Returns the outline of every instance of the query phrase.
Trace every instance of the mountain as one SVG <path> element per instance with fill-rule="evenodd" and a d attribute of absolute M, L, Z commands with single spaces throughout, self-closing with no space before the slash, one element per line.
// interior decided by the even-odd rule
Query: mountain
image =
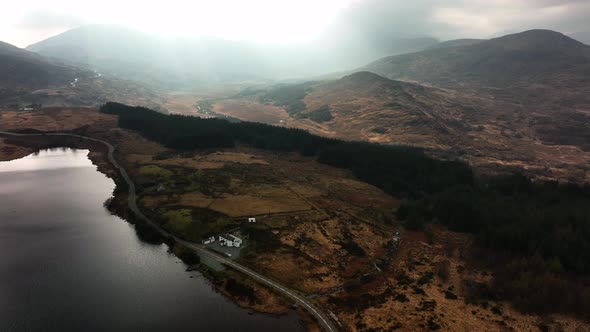
<path fill-rule="evenodd" d="M 482 39 L 458 39 L 454 40 L 450 40 L 438 43 L 435 44 L 425 49 L 435 49 L 448 48 L 461 46 L 465 46 L 477 44 L 485 40 Z"/>
<path fill-rule="evenodd" d="M 386 56 L 396 55 L 416 52 L 424 50 L 439 44 L 437 39 L 429 37 L 392 37 L 388 35 L 386 36 L 374 36 L 371 38 L 365 36 L 361 44 L 357 41 L 353 40 L 338 41 L 338 38 L 334 38 L 334 43 L 325 42 L 317 46 L 322 48 L 331 47 L 333 51 L 327 55 L 332 57 L 332 61 L 344 56 L 350 64 L 347 69 L 352 67 L 356 64 L 363 64 L 363 60 L 369 59 L 373 60 Z"/>
<path fill-rule="evenodd" d="M 446 150 L 459 145 L 465 125 L 461 122 L 462 114 L 470 109 L 469 103 L 460 104 L 454 101 L 451 94 L 441 89 L 431 88 L 411 83 L 391 80 L 370 72 L 358 72 L 336 80 L 307 82 L 299 84 L 282 85 L 260 90 L 247 90 L 232 98 L 216 101 L 211 109 L 214 114 L 247 120 L 279 125 L 293 126 L 326 136 L 391 144 L 409 145 Z"/>
<path fill-rule="evenodd" d="M 578 181 L 590 181 L 590 110 L 590 102 L 578 93 L 587 88 L 571 89 L 564 85 L 547 91 L 531 83 L 530 90 L 514 89 L 513 94 L 501 89 L 478 88 L 434 87 L 403 81 L 392 80 L 371 72 L 361 71 L 333 80 L 316 81 L 257 89 L 248 89 L 233 97 L 207 101 L 207 116 L 229 117 L 283 126 L 300 128 L 324 136 L 425 148 L 435 155 L 460 157 L 485 172 L 511 171 L 518 170 L 534 177 Z M 547 97 L 540 98 L 531 92 L 538 88 Z"/>
<path fill-rule="evenodd" d="M 27 50 L 81 66 L 171 90 L 190 88 L 196 86 L 209 86 L 216 83 L 264 81 L 291 78 L 298 78 L 347 69 L 353 66 L 357 66 L 385 55 L 419 51 L 439 42 L 429 37 L 411 38 L 390 38 L 382 40 L 330 39 L 328 35 L 315 40 L 292 45 L 271 45 L 211 38 L 179 38 L 154 35 L 119 26 L 103 25 L 92 25 L 73 29 L 35 44 L 28 46 Z"/>
<path fill-rule="evenodd" d="M 64 85 L 72 81 L 80 73 L 76 69 L 50 60 L 36 54 L 6 43 L 0 41 L 0 86 L 4 89 L 28 88 L 33 89 L 43 87 L 50 85 Z"/>
<path fill-rule="evenodd" d="M 545 30 L 533 30 L 484 41 L 471 45 L 443 48 L 384 58 L 362 68 L 390 78 L 412 81 L 476 95 L 486 99 L 491 106 L 489 111 L 495 114 L 501 106 L 504 110 L 510 109 L 522 119 L 527 119 L 526 126 L 535 130 L 534 136 L 548 144 L 574 145 L 590 152 L 590 112 L 590 46 L 557 32 Z M 507 121 L 506 127 L 516 129 L 513 123 Z"/>
<path fill-rule="evenodd" d="M 590 47 L 560 33 L 546 30 L 532 30 L 521 33 L 506 36 L 468 45 L 431 49 L 415 53 L 387 57 L 376 61 L 360 69 L 370 71 L 392 79 L 401 79 L 448 87 L 477 85 L 499 88 L 531 82 L 551 84 L 557 82 L 562 84 L 565 79 L 570 82 L 585 81 L 590 75 Z"/>
<path fill-rule="evenodd" d="M 587 45 L 590 45 L 590 30 L 586 31 L 579 31 L 568 35 L 570 36 L 570 37 L 579 41 Z"/>
<path fill-rule="evenodd" d="M 415 52 L 427 49 L 435 45 L 440 44 L 439 40 L 431 37 L 421 37 L 391 38 L 389 37 L 374 40 L 373 45 L 379 45 L 379 47 L 375 47 L 380 53 L 384 53 L 389 55 L 396 54 L 403 54 L 408 53 Z"/>
<path fill-rule="evenodd" d="M 61 59 L 77 65 L 95 69 L 121 77 L 147 83 L 161 84 L 172 88 L 194 83 L 212 82 L 222 80 L 239 80 L 251 77 L 250 71 L 264 70 L 252 62 L 253 53 L 248 51 L 247 46 L 237 42 L 227 43 L 223 41 L 210 39 L 204 40 L 172 39 L 157 36 L 118 26 L 98 25 L 82 27 L 68 31 L 27 47 L 28 50 L 44 55 Z"/>
<path fill-rule="evenodd" d="M 142 85 L 77 67 L 62 62 L 53 58 L 43 56 L 14 46 L 9 44 L 0 42 L 0 108 L 6 107 L 11 108 L 20 107 L 30 104 L 41 104 L 45 106 L 95 106 L 113 100 L 158 108 L 160 98 L 157 92 Z"/>
<path fill-rule="evenodd" d="M 468 103 L 457 103 L 446 91 L 415 84 L 391 80 L 370 72 L 358 72 L 334 81 L 323 82 L 311 85 L 304 99 L 306 109 L 296 116 L 309 123 L 313 123 L 338 137 L 400 145 L 409 145 L 441 149 L 448 149 L 456 145 L 461 138 L 461 133 L 468 125 L 462 119 L 462 113 L 471 108 Z M 330 117 L 325 121 L 318 121 L 313 115 L 321 111 L 330 113 Z"/>

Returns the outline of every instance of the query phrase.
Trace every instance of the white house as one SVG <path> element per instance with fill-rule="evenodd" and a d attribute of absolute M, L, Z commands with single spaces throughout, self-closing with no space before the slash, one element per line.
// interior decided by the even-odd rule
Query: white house
<path fill-rule="evenodd" d="M 202 244 L 206 245 L 215 242 L 215 237 L 213 236 L 210 237 L 202 241 Z"/>
<path fill-rule="evenodd" d="M 231 241 L 231 239 L 226 238 L 226 235 L 219 235 L 218 238 L 219 242 L 221 246 L 225 246 L 232 247 L 233 245 L 233 241 Z"/>
<path fill-rule="evenodd" d="M 240 247 L 242 243 L 242 239 L 239 238 L 233 235 L 229 234 L 229 236 L 232 240 L 233 242 L 233 246 L 238 248 Z"/>
<path fill-rule="evenodd" d="M 233 235 L 229 234 L 225 234 L 223 235 L 219 235 L 218 240 L 219 238 L 220 245 L 230 247 L 234 247 L 238 248 L 242 245 L 242 240 L 239 238 Z"/>
<path fill-rule="evenodd" d="M 256 218 L 252 217 L 251 217 L 249 219 L 248 217 L 248 222 L 251 223 L 256 223 Z"/>

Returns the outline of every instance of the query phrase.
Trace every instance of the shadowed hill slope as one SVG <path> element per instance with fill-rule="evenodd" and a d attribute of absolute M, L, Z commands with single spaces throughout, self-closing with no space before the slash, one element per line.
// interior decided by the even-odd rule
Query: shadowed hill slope
<path fill-rule="evenodd" d="M 43 87 L 49 85 L 57 85 L 66 84 L 72 81 L 81 72 L 73 68 L 52 61 L 36 54 L 6 43 L 0 42 L 0 84 L 5 88 L 34 88 Z"/>
<path fill-rule="evenodd" d="M 533 30 L 511 35 L 472 44 L 434 49 L 415 53 L 389 57 L 378 60 L 362 68 L 392 79 L 403 79 L 444 86 L 451 86 L 473 84 L 488 86 L 503 87 L 531 80 L 542 81 L 583 80 L 590 76 L 590 47 L 557 32 L 546 30 Z"/>

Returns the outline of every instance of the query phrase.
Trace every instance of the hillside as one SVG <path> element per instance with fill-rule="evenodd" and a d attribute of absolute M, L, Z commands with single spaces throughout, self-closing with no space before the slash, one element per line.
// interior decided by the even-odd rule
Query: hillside
<path fill-rule="evenodd" d="M 430 50 L 435 49 L 447 48 L 451 47 L 466 46 L 477 44 L 485 40 L 482 39 L 457 39 L 453 40 L 450 40 L 441 42 L 426 48 Z"/>
<path fill-rule="evenodd" d="M 547 144 L 570 145 L 589 151 L 590 123 L 590 47 L 560 33 L 544 30 L 532 30 L 470 45 L 431 50 L 410 54 L 385 58 L 368 65 L 364 69 L 395 79 L 407 80 L 452 89 L 460 93 L 475 95 L 485 99 L 489 115 L 493 119 L 502 120 L 502 130 L 518 131 L 533 130 L 528 134 L 520 133 L 519 136 L 527 136 L 532 139 L 537 139 Z"/>
<path fill-rule="evenodd" d="M 447 156 L 460 156 L 482 171 L 493 172 L 519 169 L 534 177 L 578 181 L 590 181 L 588 174 L 590 159 L 588 149 L 590 116 L 581 111 L 565 107 L 554 109 L 544 105 L 526 104 L 527 98 L 521 98 L 520 102 L 483 93 L 476 94 L 466 91 L 429 87 L 412 83 L 391 80 L 369 72 L 358 72 L 336 80 L 277 86 L 266 89 L 249 89 L 234 97 L 211 100 L 206 116 L 217 115 L 282 126 L 302 128 L 323 136 L 374 142 L 385 144 L 415 146 L 429 149 L 432 153 Z"/>
<path fill-rule="evenodd" d="M 298 117 L 311 125 L 323 127 L 337 136 L 349 139 L 359 139 L 382 143 L 421 146 L 422 147 L 446 149 L 456 144 L 462 137 L 457 133 L 465 126 L 461 121 L 461 111 L 469 107 L 467 104 L 459 104 L 453 101 L 445 91 L 404 82 L 390 80 L 369 72 L 358 72 L 338 80 L 320 83 L 309 90 L 304 99 L 306 109 Z M 328 121 L 318 121 L 312 116 L 322 109 L 330 111 L 331 117 Z"/>
<path fill-rule="evenodd" d="M 251 121 L 257 121 L 276 125 L 293 126 L 309 130 L 314 133 L 326 136 L 391 144 L 411 145 L 446 150 L 457 144 L 461 137 L 458 133 L 464 125 L 460 123 L 462 110 L 469 109 L 469 104 L 457 104 L 446 91 L 398 81 L 393 81 L 369 72 L 358 72 L 337 80 L 278 86 L 264 90 L 243 92 L 241 96 L 217 101 L 212 108 L 213 113 Z"/>
<path fill-rule="evenodd" d="M 291 45 L 273 44 L 220 39 L 209 37 L 174 37 L 150 34 L 120 26 L 106 25 L 90 25 L 70 30 L 27 47 L 31 51 L 105 73 L 171 90 L 192 88 L 196 86 L 209 87 L 213 84 L 260 81 L 295 78 L 320 75 L 329 72 L 345 70 L 386 55 L 420 51 L 438 42 L 432 38 L 389 38 L 385 40 L 359 40 L 353 39 L 333 40 L 328 36 L 323 36 L 324 40 L 314 40 Z M 368 42 L 375 47 L 368 47 Z"/>
<path fill-rule="evenodd" d="M 574 82 L 586 80 L 590 73 L 590 47 L 559 33 L 546 30 L 533 30 L 506 36 L 468 45 L 432 49 L 416 53 L 387 57 L 376 61 L 362 68 L 392 79 L 401 79 L 449 87 L 474 85 L 503 88 L 533 81 L 548 83 L 566 81 Z"/>
<path fill-rule="evenodd" d="M 34 53 L 27 51 L 6 43 L 0 42 L 0 87 L 4 89 L 33 88 L 31 89 L 42 87 L 49 85 L 64 85 L 72 81 L 75 77 L 81 73 L 74 68 L 65 66 L 51 61 Z"/>
<path fill-rule="evenodd" d="M 460 145 L 449 144 L 455 148 L 459 148 L 477 163 L 481 162 L 527 169 L 545 174 L 554 173 L 558 178 L 587 179 L 585 175 L 590 146 L 590 47 L 560 33 L 544 30 L 533 30 L 471 44 L 439 48 L 381 59 L 363 68 L 389 78 L 415 82 L 444 89 L 445 94 L 455 103 L 466 107 L 457 107 L 451 117 L 462 122 L 464 131 L 459 131 L 462 138 Z M 407 131 L 426 131 L 428 127 L 413 123 L 405 126 Z M 447 114 L 429 106 L 438 117 L 443 117 Z M 384 141 L 395 142 L 393 138 L 387 136 Z M 417 139 L 412 145 L 422 145 Z M 541 168 L 554 169 L 548 173 Z M 442 137 L 437 135 L 434 140 Z"/>
<path fill-rule="evenodd" d="M 493 331 L 501 329 L 522 330 L 584 330 L 588 328 L 589 289 L 583 278 L 588 275 L 587 200 L 590 194 L 587 189 L 549 184 L 534 184 L 521 177 L 477 179 L 463 163 L 436 160 L 410 149 L 325 139 L 297 130 L 247 123 L 232 124 L 224 121 L 165 115 L 147 110 L 109 103 L 99 111 L 87 109 L 56 109 L 33 112 L 0 112 L 1 130 L 72 130 L 80 134 L 106 140 L 117 147 L 117 160 L 137 185 L 139 203 L 143 212 L 165 229 L 187 240 L 199 242 L 211 234 L 240 231 L 249 241 L 235 260 L 297 292 L 324 310 L 333 312 L 342 330 L 412 330 Z M 287 312 L 292 304 L 281 300 L 276 293 L 230 269 L 220 274 L 195 264 L 216 289 L 244 308 L 277 314 Z M 117 170 L 108 166 L 100 151 L 79 141 L 52 135 L 38 140 L 16 138 L 0 140 L 0 158 L 26 154 L 51 144 L 91 149 L 91 156 L 101 171 L 113 176 Z M 128 219 L 126 190 L 116 190 L 108 209 Z M 142 239 L 156 239 L 139 219 L 133 224 Z M 216 134 L 222 134 L 228 139 L 221 149 Z M 243 286 L 240 293 L 230 286 L 231 279 Z M 183 259 L 182 251 L 171 245 L 172 252 Z M 314 141 L 319 149 L 309 151 L 309 143 Z M 254 215 L 257 223 L 245 222 Z"/>
<path fill-rule="evenodd" d="M 571 37 L 587 45 L 590 45 L 590 30 L 585 30 L 587 31 L 579 31 L 569 35 Z"/>
<path fill-rule="evenodd" d="M 445 303 L 441 299 L 458 300 L 457 292 L 466 299 L 445 304 L 454 310 L 484 300 L 507 299 L 518 309 L 530 312 L 562 312 L 588 317 L 588 285 L 571 276 L 585 277 L 589 273 L 587 236 L 590 232 L 587 222 L 590 210 L 586 203 L 590 193 L 587 188 L 531 181 L 520 175 L 501 177 L 474 177 L 469 167 L 460 162 L 436 160 L 413 149 L 327 139 L 294 129 L 281 128 L 246 122 L 234 123 L 213 119 L 203 119 L 164 115 L 144 109 L 109 103 L 100 110 L 106 113 L 118 115 L 118 124 L 177 152 L 143 157 L 135 154 L 133 161 L 164 168 L 179 164 L 179 169 L 168 168 L 164 173 L 184 180 L 161 180 L 172 194 L 187 190 L 188 197 L 178 200 L 157 190 L 158 183 L 151 178 L 145 179 L 142 186 L 150 197 L 145 205 L 157 207 L 160 214 L 164 205 L 177 211 L 180 205 L 201 201 L 202 206 L 237 217 L 258 214 L 234 207 L 240 201 L 231 201 L 231 196 L 246 193 L 260 197 L 286 198 L 291 204 L 303 197 L 324 217 L 309 224 L 311 216 L 294 219 L 295 229 L 243 228 L 254 242 L 255 255 L 241 257 L 280 280 L 299 285 L 298 289 L 315 294 L 344 286 L 326 299 L 338 316 L 357 326 L 387 326 L 390 322 L 368 321 L 353 315 L 365 309 L 369 317 L 390 317 L 391 312 L 429 311 L 435 308 L 417 304 L 425 298 L 416 296 L 409 307 L 397 311 L 395 302 L 410 302 L 410 294 L 419 295 L 434 294 L 433 289 L 417 290 L 431 281 L 435 275 L 424 275 L 433 270 L 446 284 L 457 263 L 466 268 L 460 257 L 470 257 L 481 262 L 479 269 L 488 264 L 495 267 L 495 272 L 471 279 L 468 272 L 449 285 L 438 286 L 443 293 L 428 300 Z M 219 159 L 220 155 L 203 158 L 194 153 L 200 151 L 228 151 L 236 147 L 269 150 L 278 156 L 288 155 L 288 162 L 279 164 L 275 159 L 234 155 L 231 160 L 250 163 L 248 168 L 241 168 L 235 164 L 208 178 L 205 172 L 187 172 L 185 167 Z M 332 177 L 337 171 L 322 170 L 318 167 L 302 169 L 305 163 L 301 155 L 323 164 L 345 169 L 359 179 L 398 197 L 404 197 L 395 215 L 389 215 L 390 208 L 380 204 L 370 190 L 347 181 L 345 185 Z M 386 269 L 389 264 L 401 263 L 402 257 L 387 242 L 400 219 L 407 229 L 430 229 L 431 239 L 413 237 L 406 231 L 400 248 L 419 250 L 415 260 L 392 275 L 394 283 L 389 285 Z M 329 272 L 301 273 L 306 282 L 286 271 L 313 269 L 292 266 L 298 251 L 330 267 Z M 471 233 L 473 241 L 450 234 L 442 237 L 455 243 L 444 249 L 434 240 L 441 234 L 431 225 L 427 225 L 431 220 L 456 232 Z M 270 193 L 268 186 L 264 194 L 252 194 L 261 185 L 281 186 L 284 180 L 297 195 Z M 374 203 L 360 205 L 363 210 L 351 210 L 337 203 L 336 196 L 349 204 L 357 197 L 374 198 Z M 445 268 L 434 262 L 442 257 L 457 258 Z M 201 227 L 186 228 L 187 235 L 198 238 Z M 205 195 L 221 198 L 227 202 L 204 202 Z M 366 227 L 345 229 L 355 220 L 360 221 Z M 362 276 L 356 285 L 345 280 L 352 275 Z M 367 265 L 363 258 L 375 259 L 380 252 L 383 258 Z M 387 234 L 380 242 L 378 234 L 379 224 Z M 276 205 L 259 211 L 268 217 Z M 476 248 L 483 249 L 488 260 L 478 257 Z M 280 242 L 298 250 L 279 250 Z M 243 204 L 251 209 L 258 204 L 251 200 Z M 250 180 L 258 185 L 239 188 Z M 491 311 L 496 315 L 504 316 L 500 308 Z M 381 313 L 374 316 L 369 313 L 378 308 Z M 356 269 L 364 265 L 368 274 Z M 267 169 L 279 165 L 275 172 Z M 221 181 L 220 176 L 234 178 Z M 329 187 L 331 192 L 317 191 Z M 372 237 L 372 244 L 363 240 Z M 417 266 L 432 266 L 423 270 Z M 168 227 L 174 222 L 168 218 Z"/>
<path fill-rule="evenodd" d="M 239 79 L 241 70 L 237 67 L 229 66 L 220 70 L 217 62 L 223 62 L 222 55 L 217 53 L 222 45 L 215 45 L 215 41 L 203 41 L 199 44 L 191 44 L 185 40 L 169 40 L 119 26 L 97 25 L 77 28 L 26 47 L 30 50 L 46 56 L 55 57 L 74 64 L 98 70 L 124 78 L 139 81 L 145 84 L 154 84 L 171 88 L 208 81 L 216 81 L 230 77 L 234 79 Z M 244 50 L 235 47 L 232 51 L 245 55 Z"/>
<path fill-rule="evenodd" d="M 109 76 L 104 76 L 96 72 L 65 64 L 53 59 L 0 42 L 0 108 L 7 108 L 12 109 L 31 104 L 47 106 L 97 106 L 111 100 L 153 107 L 161 104 L 159 94 L 155 91 L 140 84 Z"/>

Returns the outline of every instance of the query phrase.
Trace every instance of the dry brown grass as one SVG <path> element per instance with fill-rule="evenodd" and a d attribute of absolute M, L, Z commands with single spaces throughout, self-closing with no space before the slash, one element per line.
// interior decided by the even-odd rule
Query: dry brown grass
<path fill-rule="evenodd" d="M 223 100 L 214 104 L 213 112 L 220 114 L 226 115 L 248 121 L 258 122 L 275 125 L 280 125 L 282 119 L 284 125 L 288 125 L 291 119 L 285 110 L 276 106 L 268 104 L 261 104 L 248 99 L 232 99 L 230 100 Z"/>
<path fill-rule="evenodd" d="M 330 237 L 328 233 L 320 231 L 320 227 L 325 227 L 326 224 L 331 223 L 337 223 L 337 220 L 328 220 L 326 221 L 313 223 L 303 222 L 297 224 L 291 229 L 282 233 L 280 239 L 283 244 L 293 247 L 299 246 L 298 249 L 302 252 L 318 261 L 323 262 L 327 265 L 334 267 L 338 267 L 338 259 L 342 256 L 341 245 L 335 243 L 335 238 Z M 311 240 L 307 240 L 302 244 L 297 244 L 298 239 L 302 238 L 304 237 Z"/>
<path fill-rule="evenodd" d="M 514 310 L 506 303 L 489 301 L 487 308 L 474 304 L 466 304 L 464 292 L 461 285 L 463 280 L 472 280 L 489 283 L 492 276 L 486 271 L 469 269 L 467 263 L 461 259 L 461 252 L 469 249 L 470 236 L 447 231 L 442 228 L 434 227 L 435 241 L 428 245 L 426 236 L 422 233 L 406 231 L 402 234 L 403 242 L 391 268 L 374 281 L 365 285 L 349 294 L 343 293 L 335 294 L 336 297 L 349 295 L 354 298 L 366 294 L 377 297 L 389 290 L 396 294 L 402 294 L 407 298 L 407 302 L 397 301 L 394 296 L 385 296 L 383 302 L 376 306 L 370 306 L 357 311 L 342 310 L 337 313 L 339 320 L 350 330 L 357 330 L 357 326 L 364 324 L 365 328 L 372 328 L 378 330 L 392 330 L 397 323 L 402 324 L 395 330 L 404 331 L 415 331 L 428 330 L 428 321 L 431 317 L 434 322 L 440 326 L 440 331 L 539 331 L 538 323 L 542 319 L 548 319 L 550 331 L 586 331 L 589 323 L 560 315 L 541 316 L 524 314 Z M 444 260 L 449 260 L 450 264 L 448 279 L 444 280 L 435 275 L 428 284 L 418 285 L 417 280 L 427 272 L 434 272 L 438 263 Z M 414 280 L 410 286 L 404 286 L 398 277 L 401 271 Z M 434 308 L 426 309 L 422 304 L 427 301 L 434 301 Z M 447 298 L 445 293 L 450 290 L 458 299 Z M 491 309 L 497 305 L 501 310 L 501 315 L 495 314 Z M 417 286 L 425 294 L 416 294 L 412 288 Z"/>
<path fill-rule="evenodd" d="M 162 106 L 166 109 L 171 113 L 187 115 L 195 116 L 198 115 L 195 105 L 201 98 L 189 93 L 179 92 L 173 92 L 165 95 L 165 100 Z"/>
<path fill-rule="evenodd" d="M 304 113 L 313 111 L 327 105 L 332 109 L 333 120 L 324 123 L 288 116 L 284 109 L 259 103 L 254 99 L 243 98 L 219 101 L 215 106 L 215 111 L 245 120 L 276 124 L 280 121 L 286 126 L 300 128 L 322 136 L 389 144 L 415 146 L 438 150 L 437 155 L 441 153 L 466 160 L 482 172 L 493 173 L 519 170 L 534 178 L 590 183 L 590 152 L 573 145 L 555 145 L 543 135 L 551 129 L 574 124 L 583 133 L 583 121 L 572 121 L 568 115 L 589 113 L 581 108 L 560 110 L 550 105 L 528 105 L 516 103 L 484 93 L 472 93 L 435 88 L 423 90 L 405 87 L 408 96 L 392 94 L 362 86 L 347 87 L 337 83 L 319 83 L 304 99 L 307 109 Z M 563 127 L 561 134 L 552 134 L 557 140 L 568 133 Z"/>
<path fill-rule="evenodd" d="M 0 112 L 0 130 L 10 131 L 14 130 L 33 129 L 43 131 L 69 131 L 85 127 L 88 132 L 104 131 L 114 127 L 116 124 L 116 118 L 110 115 L 103 114 L 94 109 L 86 108 L 46 108 L 30 112 L 4 111 Z M 0 138 L 0 160 L 3 161 L 21 158 L 33 152 L 32 148 L 6 143 L 11 138 Z"/>
<path fill-rule="evenodd" d="M 160 144 L 154 142 L 146 139 L 137 133 L 131 131 L 118 128 L 114 128 L 105 133 L 106 137 L 116 148 L 119 154 L 126 159 L 129 155 L 139 154 L 152 156 L 152 157 L 169 150 Z"/>
<path fill-rule="evenodd" d="M 153 155 L 147 154 L 131 154 L 127 156 L 127 160 L 134 163 L 138 163 L 142 164 L 149 163 L 157 165 L 165 165 L 192 168 L 196 170 L 213 169 L 220 169 L 230 163 L 249 165 L 269 165 L 266 161 L 257 156 L 250 154 L 238 152 L 217 152 L 205 155 L 197 155 L 190 157 L 183 157 L 179 155 L 164 159 L 153 159 Z"/>
<path fill-rule="evenodd" d="M 288 313 L 290 308 L 286 300 L 273 291 L 272 291 L 256 282 L 250 279 L 244 278 L 244 276 L 235 271 L 227 271 L 228 277 L 239 280 L 239 282 L 252 289 L 257 301 L 251 302 L 247 299 L 233 296 L 223 287 L 218 287 L 217 289 L 226 296 L 230 298 L 242 308 L 254 310 L 258 312 L 279 315 Z"/>
<path fill-rule="evenodd" d="M 278 187 L 274 195 L 264 196 L 255 196 L 256 192 L 251 195 L 224 195 L 220 198 L 214 200 L 209 206 L 210 209 L 218 211 L 233 217 L 242 217 L 297 211 L 308 210 L 312 208 L 303 201 L 292 195 L 288 196 L 289 192 Z M 268 190 L 265 194 L 269 194 Z"/>
<path fill-rule="evenodd" d="M 465 251 L 471 241 L 468 237 L 434 227 L 434 241 L 431 245 L 423 233 L 403 232 L 401 249 L 395 254 L 391 268 L 377 275 L 374 280 L 362 284 L 359 289 L 337 290 L 346 282 L 375 271 L 374 262 L 385 255 L 384 246 L 394 231 L 393 226 L 377 223 L 365 209 L 370 206 L 376 210 L 388 211 L 398 206 L 399 201 L 376 188 L 354 179 L 349 172 L 327 166 L 294 154 L 279 154 L 240 147 L 236 149 L 213 154 L 182 158 L 177 156 L 162 160 L 154 160 L 154 156 L 170 151 L 161 145 L 151 142 L 132 132 L 114 128 L 115 119 L 91 110 L 51 110 L 32 114 L 25 112 L 0 112 L 0 127 L 4 129 L 35 128 L 41 130 L 65 130 L 87 125 L 93 134 L 115 143 L 120 158 L 133 177 L 143 164 L 190 168 L 214 175 L 232 177 L 232 188 L 225 188 L 229 191 L 215 197 L 193 190 L 141 196 L 141 203 L 149 207 L 173 206 L 210 208 L 234 217 L 272 213 L 258 218 L 259 223 L 268 227 L 280 241 L 282 247 L 272 252 L 260 253 L 249 263 L 258 271 L 306 293 L 328 293 L 335 297 L 348 296 L 355 298 L 366 295 L 378 296 L 388 289 L 407 295 L 408 302 L 399 302 L 392 297 L 377 305 L 354 312 L 328 303 L 328 296 L 324 295 L 315 299 L 336 313 L 345 330 L 355 331 L 360 322 L 367 328 L 391 330 L 396 322 L 400 322 L 402 331 L 425 330 L 428 317 L 433 317 L 443 331 L 536 331 L 540 317 L 516 312 L 507 303 L 489 303 L 501 307 L 503 315 L 499 316 L 480 306 L 465 303 L 461 285 L 462 280 L 468 279 L 489 283 L 490 275 L 477 270 L 459 269 L 467 264 L 449 248 Z M 398 285 L 397 272 L 404 271 L 415 280 L 427 271 L 433 271 L 438 262 L 449 259 L 450 265 L 448 281 L 435 279 L 429 284 L 421 287 L 425 294 L 414 294 L 411 288 Z M 550 316 L 550 327 L 556 330 L 573 331 L 588 331 L 588 323 L 562 316 Z M 280 301 L 269 291 L 262 287 L 256 290 L 263 303 L 253 308 L 269 312 L 281 307 Z M 29 150 L 0 141 L 0 159 L 27 154 Z M 365 252 L 366 256 L 352 256 L 344 250 L 340 243 L 345 240 L 352 240 Z M 566 155 L 574 152 L 566 147 L 552 147 L 540 146 L 541 151 L 549 156 L 555 148 Z M 436 301 L 436 307 L 431 311 L 419 311 L 420 301 Z M 458 300 L 445 298 L 445 291 L 451 285 Z M 252 174 L 259 175 L 269 181 L 248 180 Z M 559 159 L 565 163 L 571 159 Z"/>
<path fill-rule="evenodd" d="M 341 285 L 342 281 L 336 273 L 328 267 L 319 265 L 301 256 L 295 255 L 289 252 L 276 252 L 271 254 L 261 254 L 257 262 L 257 268 L 263 271 L 277 280 L 308 293 L 313 293 L 325 291 Z"/>
<path fill-rule="evenodd" d="M 0 112 L 0 129 L 4 130 L 25 129 L 34 129 L 42 131 L 67 131 L 86 126 L 95 125 L 93 126 L 101 125 L 105 127 L 114 127 L 116 124 L 116 117 L 101 113 L 94 109 L 84 108 L 47 108 L 41 110 L 29 112 L 16 112 L 6 111 Z"/>
<path fill-rule="evenodd" d="M 6 143 L 4 138 L 0 138 L 0 161 L 7 161 L 21 158 L 26 156 L 32 153 L 34 151 L 30 148 L 24 147 L 10 144 Z"/>

